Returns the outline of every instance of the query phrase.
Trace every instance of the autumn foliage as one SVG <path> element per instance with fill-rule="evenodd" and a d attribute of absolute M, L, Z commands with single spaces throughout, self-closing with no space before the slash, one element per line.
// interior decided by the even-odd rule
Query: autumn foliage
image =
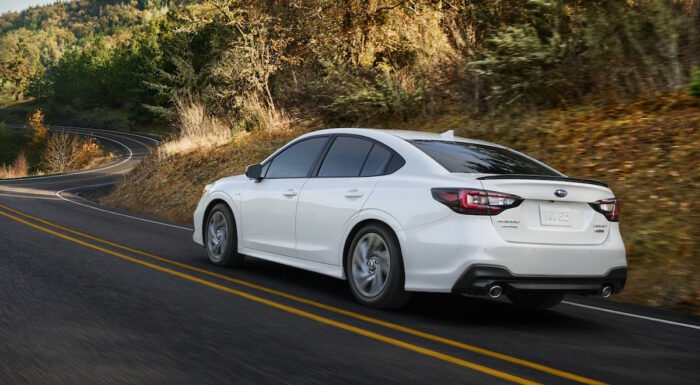
<path fill-rule="evenodd" d="M 101 147 L 95 139 L 91 137 L 83 139 L 78 136 L 72 135 L 65 133 L 56 133 L 47 141 L 43 156 L 43 165 L 45 170 L 52 173 L 58 173 L 85 168 L 102 156 L 103 152 Z"/>
<path fill-rule="evenodd" d="M 48 127 L 44 123 L 44 115 L 40 109 L 36 109 L 30 116 L 27 123 L 32 137 L 32 141 L 34 144 L 38 144 L 44 141 L 48 133 Z"/>

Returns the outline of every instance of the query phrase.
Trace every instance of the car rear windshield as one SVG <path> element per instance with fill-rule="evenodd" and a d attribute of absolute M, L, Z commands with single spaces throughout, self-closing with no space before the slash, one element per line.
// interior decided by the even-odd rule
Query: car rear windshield
<path fill-rule="evenodd" d="M 450 141 L 428 140 L 413 140 L 409 141 L 444 167 L 450 172 L 457 173 L 513 174 L 531 175 L 561 176 L 557 172 L 535 161 L 508 149 L 481 144 Z"/>

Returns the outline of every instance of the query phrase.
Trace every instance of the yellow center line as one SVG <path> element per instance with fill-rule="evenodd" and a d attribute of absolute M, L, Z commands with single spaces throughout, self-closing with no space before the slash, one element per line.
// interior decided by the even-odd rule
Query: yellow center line
<path fill-rule="evenodd" d="M 364 329 L 315 314 L 287 305 L 218 284 L 184 273 L 148 262 L 72 237 L 33 223 L 11 214 L 0 211 L 0 215 L 47 233 L 86 247 L 162 272 L 196 283 L 250 300 L 264 305 L 309 319 L 372 339 L 440 360 L 477 371 L 497 378 L 524 385 L 535 385 L 539 383 L 478 364 L 416 345 L 401 340 L 386 336 Z"/>
<path fill-rule="evenodd" d="M 468 351 L 522 366 L 555 376 L 576 382 L 591 385 L 606 385 L 606 383 L 519 358 L 432 334 L 354 312 L 273 289 L 190 265 L 126 246 L 121 245 L 50 222 L 13 209 L 0 204 L 1 208 L 67 232 L 146 257 L 233 283 L 314 307 L 408 334 L 462 349 Z"/>

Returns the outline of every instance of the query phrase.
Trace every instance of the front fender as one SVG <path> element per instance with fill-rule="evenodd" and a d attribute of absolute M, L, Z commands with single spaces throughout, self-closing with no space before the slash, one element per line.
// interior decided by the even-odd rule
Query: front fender
<path fill-rule="evenodd" d="M 232 196 L 222 190 L 216 190 L 204 196 L 200 201 L 194 215 L 194 230 L 193 238 L 194 242 L 203 246 L 204 244 L 204 224 L 208 210 L 217 202 L 223 202 L 230 208 L 237 226 L 235 226 L 238 240 L 241 236 L 240 192 L 236 192 Z"/>

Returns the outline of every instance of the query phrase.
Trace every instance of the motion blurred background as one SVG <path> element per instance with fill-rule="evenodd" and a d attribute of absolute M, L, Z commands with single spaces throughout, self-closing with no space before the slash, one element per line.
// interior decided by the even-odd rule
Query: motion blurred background
<path fill-rule="evenodd" d="M 527 153 L 571 176 L 599 179 L 609 183 L 622 203 L 622 231 L 628 251 L 630 269 L 627 290 L 615 299 L 700 314 L 699 238 L 697 205 L 700 195 L 700 2 L 696 0 L 584 1 L 504 0 L 270 0 L 264 1 L 72 0 L 0 15 L 0 178 L 87 167 L 100 153 L 88 143 L 69 143 L 59 147 L 46 136 L 46 124 L 147 132 L 169 140 L 106 196 L 93 197 L 103 203 L 176 221 L 189 222 L 203 184 L 223 176 L 242 172 L 244 165 L 259 161 L 283 143 L 305 131 L 334 126 L 355 126 L 436 131 L 454 129 L 458 135 L 495 142 Z M 10 123 L 25 123 L 22 132 L 8 129 Z M 3 3 L 4 10 L 18 8 L 12 1 Z"/>

